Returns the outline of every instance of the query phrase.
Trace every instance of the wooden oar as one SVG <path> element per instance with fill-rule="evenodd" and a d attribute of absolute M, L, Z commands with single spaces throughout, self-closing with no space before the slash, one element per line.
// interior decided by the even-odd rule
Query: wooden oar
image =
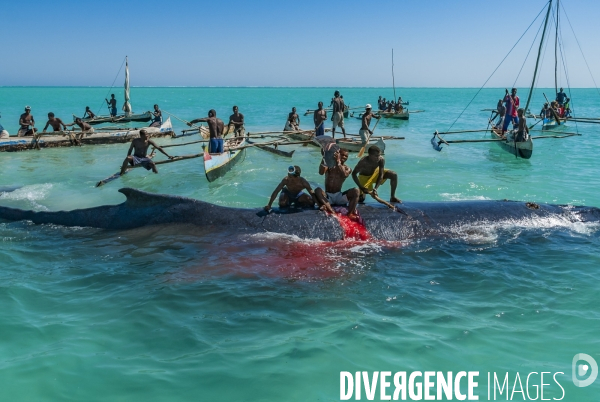
<path fill-rule="evenodd" d="M 174 157 L 170 159 L 154 162 L 155 165 L 164 164 L 190 159 L 196 158 L 205 156 L 203 152 L 199 154 L 187 155 Z M 109 177 L 98 182 L 95 187 L 99 187 L 111 181 L 112 181 L 121 176 L 119 171 L 117 173 L 110 176 Z M 134 166 L 128 167 L 124 174 L 135 168 L 138 168 L 142 166 L 142 163 Z"/>
<path fill-rule="evenodd" d="M 396 207 L 390 203 L 387 202 L 371 192 L 372 193 L 369 193 L 375 200 L 384 205 L 385 205 L 391 209 L 396 210 Z"/>
<path fill-rule="evenodd" d="M 207 143 L 210 141 L 208 140 L 197 140 L 199 141 L 194 141 L 185 143 L 177 144 L 161 145 L 161 148 L 173 147 L 182 146 L 199 143 Z"/>
<path fill-rule="evenodd" d="M 381 118 L 380 117 L 377 121 L 366 142 L 363 146 L 359 152 L 358 156 L 359 158 L 363 156 L 370 139 L 374 132 Z"/>
<path fill-rule="evenodd" d="M 201 126 L 197 126 L 172 114 L 164 110 L 161 110 L 165 113 L 166 113 L 180 121 L 186 124 L 186 125 L 190 125 L 190 126 L 198 129 L 199 131 L 200 127 Z"/>

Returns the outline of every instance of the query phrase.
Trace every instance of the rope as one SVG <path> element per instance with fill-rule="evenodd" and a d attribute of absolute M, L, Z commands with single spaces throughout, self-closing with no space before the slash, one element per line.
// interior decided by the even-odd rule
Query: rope
<path fill-rule="evenodd" d="M 543 24 L 541 24 L 531 45 L 525 59 L 513 84 L 512 87 L 516 87 L 516 83 L 518 80 L 522 71 L 535 44 L 538 36 L 543 26 Z"/>
<path fill-rule="evenodd" d="M 571 24 L 570 20 L 563 5 L 562 8 L 563 12 L 567 18 L 569 25 L 578 45 L 580 51 L 587 67 L 596 89 L 600 96 L 600 90 L 599 90 L 588 63 L 583 52 L 578 39 Z"/>
<path fill-rule="evenodd" d="M 105 96 L 105 100 L 107 98 L 111 91 L 114 86 L 114 84 L 119 75 L 122 68 L 125 63 L 125 59 L 124 58 L 121 66 L 111 85 L 111 86 Z M 100 114 L 100 110 L 104 105 L 104 103 L 102 103 L 97 112 L 97 114 Z"/>
<path fill-rule="evenodd" d="M 450 131 L 451 129 L 456 123 L 464 113 L 473 101 L 478 95 L 499 68 L 521 40 L 535 22 L 546 8 L 546 4 L 544 6 L 529 26 L 509 51 L 492 73 L 487 79 L 460 114 L 450 126 L 446 131 Z"/>

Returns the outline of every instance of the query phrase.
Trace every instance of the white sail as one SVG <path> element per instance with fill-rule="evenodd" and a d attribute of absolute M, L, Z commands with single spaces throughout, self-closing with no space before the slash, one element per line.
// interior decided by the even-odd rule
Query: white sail
<path fill-rule="evenodd" d="M 132 108 L 130 102 L 130 94 L 129 73 L 127 57 L 126 58 L 125 83 L 124 86 L 125 90 L 124 91 L 124 95 L 125 101 L 122 110 L 126 113 L 124 114 L 128 115 L 132 113 Z"/>

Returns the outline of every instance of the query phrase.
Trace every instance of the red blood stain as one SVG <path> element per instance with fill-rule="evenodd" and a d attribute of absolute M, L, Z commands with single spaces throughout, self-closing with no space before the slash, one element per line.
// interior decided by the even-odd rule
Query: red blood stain
<path fill-rule="evenodd" d="M 335 216 L 338 220 L 344 232 L 344 239 L 347 240 L 349 239 L 366 241 L 372 239 L 367 229 L 362 221 L 356 221 L 351 219 L 347 216 L 342 214 L 335 214 Z"/>

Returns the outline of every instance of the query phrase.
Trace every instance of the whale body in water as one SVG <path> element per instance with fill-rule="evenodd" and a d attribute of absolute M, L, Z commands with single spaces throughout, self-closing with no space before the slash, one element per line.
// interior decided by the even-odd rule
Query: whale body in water
<path fill-rule="evenodd" d="M 239 233 L 273 232 L 329 241 L 344 239 L 344 232 L 337 219 L 319 210 L 308 210 L 294 211 L 274 209 L 269 215 L 256 209 L 234 208 L 221 206 L 185 197 L 150 193 L 130 188 L 121 188 L 120 192 L 128 198 L 123 203 L 69 211 L 39 212 L 0 206 L 0 219 L 9 221 L 28 220 L 36 224 L 54 224 L 73 227 L 92 227 L 112 230 L 129 229 L 150 225 L 187 223 L 215 229 L 234 230 Z M 483 225 L 527 221 L 533 222 L 533 228 L 536 220 L 557 218 L 567 223 L 584 222 L 600 222 L 600 209 L 595 207 L 529 203 L 516 201 L 478 200 L 474 201 L 422 202 L 403 202 L 393 210 L 378 204 L 359 206 L 359 211 L 372 238 L 383 240 L 401 240 L 450 234 L 463 225 L 479 224 Z"/>

